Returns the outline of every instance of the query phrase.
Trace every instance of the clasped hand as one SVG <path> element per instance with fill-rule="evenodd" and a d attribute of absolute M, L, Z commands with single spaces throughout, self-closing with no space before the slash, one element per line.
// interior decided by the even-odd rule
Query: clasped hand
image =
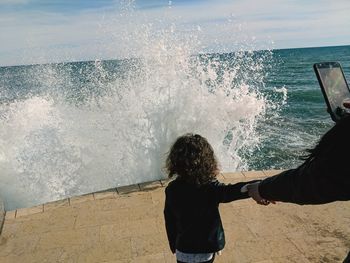
<path fill-rule="evenodd" d="M 267 200 L 261 197 L 259 191 L 259 187 L 260 181 L 253 183 L 247 185 L 247 188 L 249 196 L 253 198 L 257 203 L 261 205 L 265 205 L 265 206 L 270 204 L 271 203 L 275 204 L 275 201 L 269 200 Z"/>

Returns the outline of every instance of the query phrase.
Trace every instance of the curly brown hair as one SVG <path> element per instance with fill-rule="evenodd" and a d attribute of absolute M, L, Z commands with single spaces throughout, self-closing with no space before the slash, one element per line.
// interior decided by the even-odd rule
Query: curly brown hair
<path fill-rule="evenodd" d="M 184 180 L 189 183 L 200 185 L 206 184 L 215 179 L 219 172 L 217 159 L 211 146 L 205 138 L 197 134 L 188 133 L 179 137 L 172 146 L 166 160 L 166 168 L 170 179 L 175 175 L 180 179 Z"/>

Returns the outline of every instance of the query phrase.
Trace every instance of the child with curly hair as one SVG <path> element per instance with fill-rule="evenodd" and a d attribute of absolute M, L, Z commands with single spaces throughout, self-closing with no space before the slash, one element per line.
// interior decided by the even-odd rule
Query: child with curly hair
<path fill-rule="evenodd" d="M 220 203 L 225 203 L 240 199 L 249 198 L 247 192 L 242 190 L 243 186 L 253 182 L 244 182 L 233 184 L 224 184 L 219 182 L 216 178 L 219 173 L 218 163 L 213 150 L 211 146 L 206 139 L 197 134 L 185 134 L 177 139 L 171 148 L 166 160 L 166 168 L 170 179 L 176 176 L 175 180 L 171 181 L 164 191 L 166 195 L 164 213 L 166 229 L 171 252 L 176 253 L 177 262 L 197 263 L 201 262 L 206 263 L 214 262 L 215 254 L 223 249 L 225 244 L 225 239 L 224 232 L 218 208 Z"/>

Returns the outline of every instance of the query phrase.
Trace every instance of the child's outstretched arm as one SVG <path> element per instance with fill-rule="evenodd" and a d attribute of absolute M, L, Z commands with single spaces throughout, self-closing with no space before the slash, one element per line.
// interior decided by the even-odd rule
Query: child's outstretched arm
<path fill-rule="evenodd" d="M 218 181 L 213 182 L 211 185 L 211 189 L 215 198 L 218 203 L 225 203 L 230 202 L 236 200 L 245 199 L 250 197 L 247 191 L 243 192 L 241 190 L 243 186 L 259 181 L 260 180 L 255 180 L 253 181 L 245 182 L 241 182 L 234 184 L 227 184 L 221 183 Z"/>

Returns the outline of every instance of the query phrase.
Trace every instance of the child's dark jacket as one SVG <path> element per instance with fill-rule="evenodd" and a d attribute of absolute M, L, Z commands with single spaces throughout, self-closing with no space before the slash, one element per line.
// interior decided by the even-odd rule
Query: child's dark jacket
<path fill-rule="evenodd" d="M 240 190 L 247 182 L 230 185 L 221 184 L 216 180 L 208 184 L 199 187 L 176 178 L 174 181 L 170 182 L 165 191 L 166 195 L 164 214 L 167 233 L 171 251 L 174 253 L 176 249 L 185 253 L 207 253 L 216 252 L 224 248 L 225 242 L 224 232 L 218 208 L 220 203 L 224 203 L 249 197 L 247 193 L 241 193 Z"/>

